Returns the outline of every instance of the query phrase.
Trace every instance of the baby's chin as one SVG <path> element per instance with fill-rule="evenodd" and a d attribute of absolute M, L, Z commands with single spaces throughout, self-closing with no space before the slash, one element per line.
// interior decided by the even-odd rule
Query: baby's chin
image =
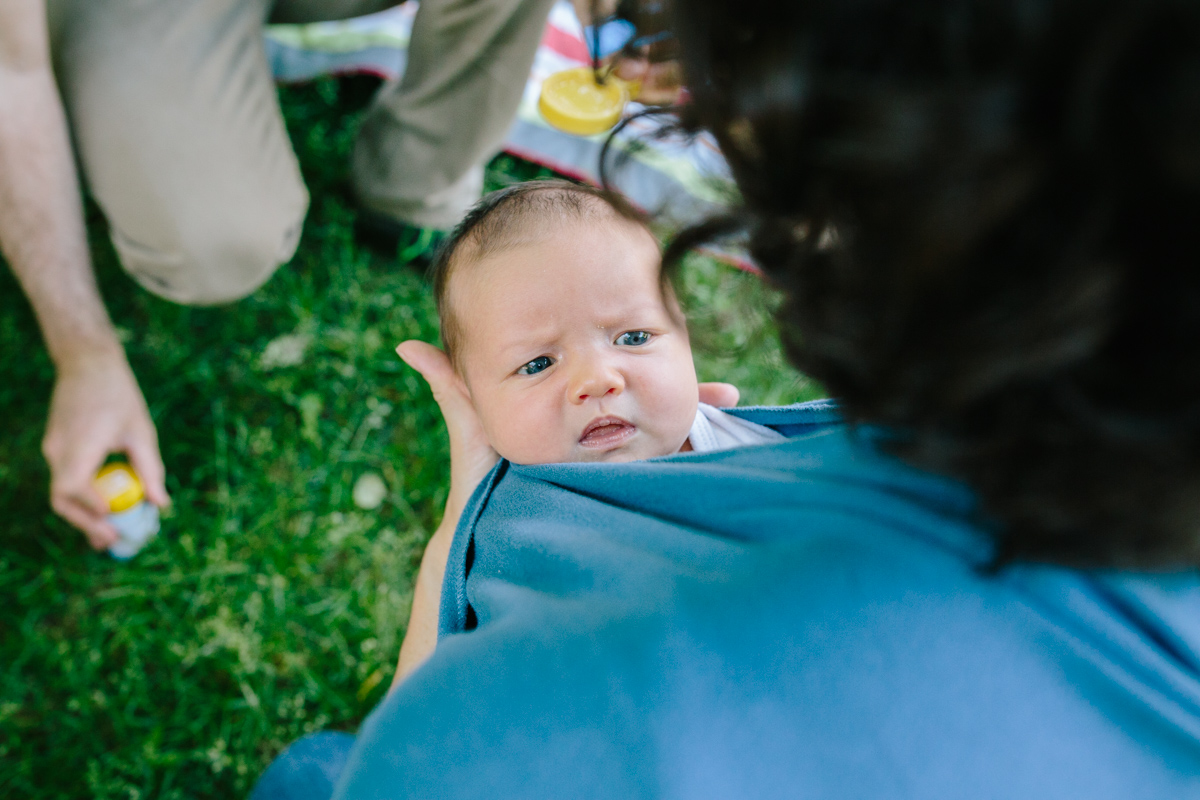
<path fill-rule="evenodd" d="M 556 463 L 625 463 L 678 454 L 687 442 L 687 435 L 677 442 L 673 440 L 669 442 L 653 438 L 639 431 L 629 442 L 621 446 L 610 449 L 593 448 L 577 444 L 552 453 L 523 452 L 518 449 L 508 454 L 496 447 L 497 452 L 505 459 L 515 464 L 524 465 L 532 465 Z"/>

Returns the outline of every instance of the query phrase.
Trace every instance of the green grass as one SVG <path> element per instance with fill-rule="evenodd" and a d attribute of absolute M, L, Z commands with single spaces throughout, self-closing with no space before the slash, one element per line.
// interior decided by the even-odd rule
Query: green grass
<path fill-rule="evenodd" d="M 330 80 L 281 91 L 286 117 L 314 200 L 295 260 L 253 296 L 227 309 L 184 308 L 150 297 L 120 272 L 98 213 L 88 215 L 100 284 L 157 423 L 175 505 L 158 540 L 127 565 L 96 553 L 47 507 L 47 471 L 38 450 L 53 376 L 31 313 L 7 269 L 0 269 L 0 720 L 0 797 L 176 798 L 244 795 L 269 760 L 289 741 L 320 728 L 352 730 L 382 697 L 389 683 L 407 618 L 415 570 L 446 493 L 447 446 L 436 407 L 419 377 L 401 364 L 391 349 L 404 338 L 437 339 L 434 307 L 424 278 L 358 246 L 351 233 L 355 213 L 343 188 L 361 93 Z M 771 301 L 754 277 L 697 257 L 683 276 L 684 295 L 693 309 L 701 379 L 729 379 L 743 388 L 743 402 L 788 402 L 817 395 L 818 390 L 784 366 L 764 311 Z M 389 490 L 382 507 L 364 512 L 351 501 L 353 484 L 368 471 L 382 476 Z M 490 165 L 490 185 L 545 175 L 542 169 L 503 155 Z"/>

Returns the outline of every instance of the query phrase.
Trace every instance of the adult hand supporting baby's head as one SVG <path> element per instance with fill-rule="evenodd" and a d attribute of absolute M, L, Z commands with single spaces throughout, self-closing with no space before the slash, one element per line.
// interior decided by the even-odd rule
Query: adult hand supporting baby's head
<path fill-rule="evenodd" d="M 498 461 L 499 456 L 490 444 L 472 404 L 465 385 L 453 368 L 446 354 L 435 346 L 416 340 L 402 342 L 396 349 L 399 356 L 410 366 L 421 374 L 428 383 L 443 415 L 448 431 L 451 456 L 451 486 L 444 517 L 456 521 L 474 489 Z"/>

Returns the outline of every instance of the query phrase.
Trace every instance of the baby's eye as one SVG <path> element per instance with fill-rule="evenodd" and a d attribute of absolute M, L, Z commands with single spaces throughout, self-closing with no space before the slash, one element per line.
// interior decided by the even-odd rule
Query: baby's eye
<path fill-rule="evenodd" d="M 549 357 L 543 356 L 534 359 L 520 367 L 517 371 L 518 374 L 527 375 L 533 375 L 541 372 L 550 367 L 555 362 Z"/>
<path fill-rule="evenodd" d="M 639 346 L 648 342 L 651 338 L 651 333 L 644 331 L 632 331 L 621 334 L 615 341 L 616 345 L 634 346 Z"/>

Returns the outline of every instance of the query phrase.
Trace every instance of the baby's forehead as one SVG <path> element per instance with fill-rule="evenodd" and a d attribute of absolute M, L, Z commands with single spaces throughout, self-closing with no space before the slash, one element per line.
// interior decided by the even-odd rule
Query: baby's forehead
<path fill-rule="evenodd" d="M 568 241 L 577 237 L 581 231 L 603 231 L 606 238 L 615 244 L 631 239 L 643 239 L 657 246 L 657 240 L 645 224 L 622 214 L 601 198 L 585 195 L 571 204 L 525 205 L 506 213 L 498 209 L 474 228 L 461 242 L 455 255 L 455 262 L 479 262 L 491 255 L 519 248 L 557 240 Z"/>
<path fill-rule="evenodd" d="M 580 316 L 603 316 L 603 305 L 588 301 L 593 294 L 608 294 L 606 286 L 594 284 L 593 277 L 613 278 L 609 284 L 625 286 L 627 295 L 644 295 L 647 301 L 662 307 L 663 295 L 660 246 L 656 237 L 634 212 L 618 208 L 604 198 L 583 193 L 576 187 L 556 187 L 511 198 L 472 221 L 470 214 L 439 256 L 433 277 L 444 346 L 457 370 L 468 340 L 478 344 L 480 330 L 529 323 L 529 313 L 514 312 L 520 321 L 508 313 L 508 309 L 531 308 L 538 304 L 527 301 L 526 290 L 546 301 L 548 283 L 558 295 L 549 298 L 549 316 L 562 317 L 556 312 L 569 305 L 582 311 Z M 608 258 L 609 265 L 593 269 L 568 269 L 596 259 Z M 556 302 L 574 295 L 574 304 Z M 678 317 L 669 301 L 668 315 Z M 632 284 L 647 288 L 634 293 Z"/>
<path fill-rule="evenodd" d="M 657 288 L 662 264 L 657 256 L 659 245 L 653 233 L 641 223 L 626 218 L 610 210 L 608 214 L 584 217 L 565 214 L 554 220 L 545 215 L 539 218 L 520 221 L 509 227 L 502 239 L 494 238 L 481 242 L 462 242 L 446 287 L 447 301 L 467 287 L 485 287 L 496 279 L 500 271 L 497 267 L 503 261 L 506 277 L 520 276 L 537 279 L 545 273 L 548 265 L 536 259 L 510 258 L 514 253 L 557 245 L 569 248 L 579 241 L 582 232 L 600 233 L 599 244 L 591 237 L 594 246 L 618 249 L 630 245 L 654 254 L 643 262 L 652 285 Z M 480 299 L 488 299 L 488 293 L 484 290 Z"/>

